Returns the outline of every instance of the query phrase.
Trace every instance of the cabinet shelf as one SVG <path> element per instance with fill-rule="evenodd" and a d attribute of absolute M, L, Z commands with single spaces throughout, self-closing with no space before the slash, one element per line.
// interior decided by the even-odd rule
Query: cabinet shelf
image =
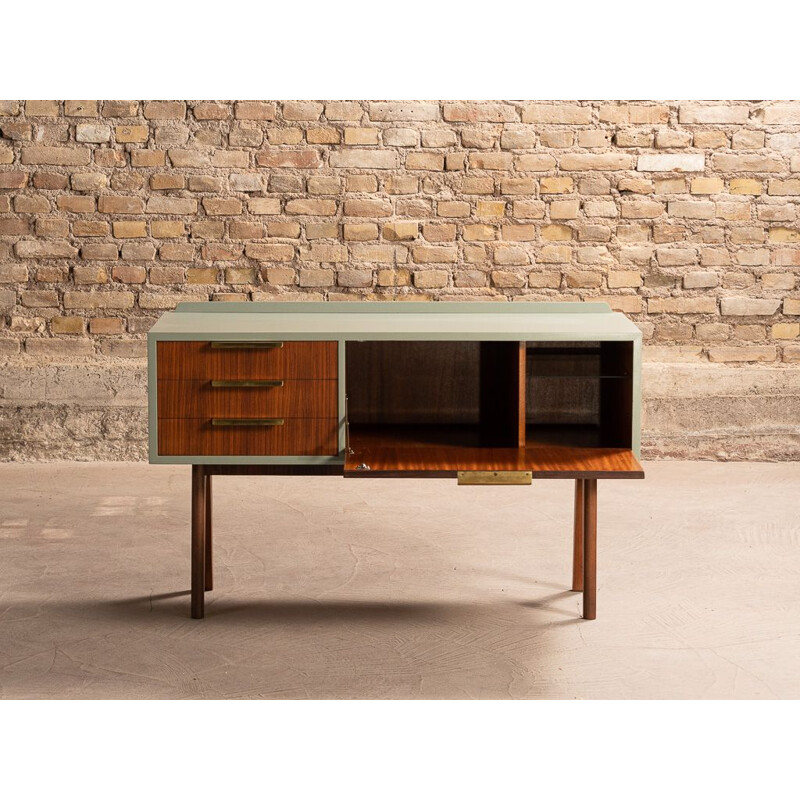
<path fill-rule="evenodd" d="M 351 425 L 345 475 L 349 477 L 455 477 L 460 470 L 530 470 L 535 478 L 642 478 L 644 472 L 630 449 L 598 447 L 591 443 L 597 439 L 599 433 L 591 426 L 529 426 L 525 447 L 486 447 L 480 445 L 480 429 L 474 425 Z"/>

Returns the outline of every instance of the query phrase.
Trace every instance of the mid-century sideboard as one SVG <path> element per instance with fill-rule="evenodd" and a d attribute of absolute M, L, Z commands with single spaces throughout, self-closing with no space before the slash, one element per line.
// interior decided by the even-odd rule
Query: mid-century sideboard
<path fill-rule="evenodd" d="M 203 618 L 205 592 L 212 589 L 212 475 L 341 475 L 347 478 L 450 478 L 464 484 L 529 484 L 533 479 L 558 478 L 575 480 L 572 589 L 583 592 L 583 618 L 596 618 L 596 547 L 597 479 L 645 477 L 640 462 L 641 331 L 632 322 L 603 303 L 467 303 L 434 302 L 278 303 L 184 303 L 161 317 L 148 334 L 150 463 L 192 465 L 191 614 Z"/>

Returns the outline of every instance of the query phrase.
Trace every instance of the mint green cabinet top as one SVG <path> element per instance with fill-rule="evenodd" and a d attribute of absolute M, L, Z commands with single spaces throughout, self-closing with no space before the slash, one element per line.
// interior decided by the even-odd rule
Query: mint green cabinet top
<path fill-rule="evenodd" d="M 259 338 L 350 340 L 511 340 L 546 341 L 641 340 L 641 333 L 636 325 L 619 312 L 613 312 L 606 303 L 388 302 L 311 302 L 181 303 L 175 311 L 164 314 L 150 331 L 149 338 L 173 340 Z"/>

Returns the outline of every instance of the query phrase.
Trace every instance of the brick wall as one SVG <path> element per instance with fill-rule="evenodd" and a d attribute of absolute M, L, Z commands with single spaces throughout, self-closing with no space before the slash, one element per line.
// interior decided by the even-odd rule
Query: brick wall
<path fill-rule="evenodd" d="M 139 458 L 145 454 L 145 333 L 159 314 L 185 299 L 227 301 L 266 300 L 604 300 L 638 322 L 646 341 L 644 450 L 651 455 L 717 458 L 788 458 L 800 455 L 800 223 L 800 102 L 546 102 L 0 101 L 0 422 L 0 458 Z"/>

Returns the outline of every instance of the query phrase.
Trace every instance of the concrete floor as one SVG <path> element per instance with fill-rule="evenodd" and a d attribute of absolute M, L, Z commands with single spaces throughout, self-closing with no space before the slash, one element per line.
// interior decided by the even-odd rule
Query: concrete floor
<path fill-rule="evenodd" d="M 208 595 L 206 620 L 189 619 L 189 468 L 112 463 L 0 464 L 0 698 L 799 698 L 800 694 L 800 466 L 793 463 L 647 463 L 646 481 L 600 481 L 598 620 L 580 620 L 580 595 L 569 592 L 573 484 L 565 481 L 539 481 L 531 487 L 458 487 L 453 480 L 345 480 L 341 478 L 215 478 L 216 589 Z"/>

